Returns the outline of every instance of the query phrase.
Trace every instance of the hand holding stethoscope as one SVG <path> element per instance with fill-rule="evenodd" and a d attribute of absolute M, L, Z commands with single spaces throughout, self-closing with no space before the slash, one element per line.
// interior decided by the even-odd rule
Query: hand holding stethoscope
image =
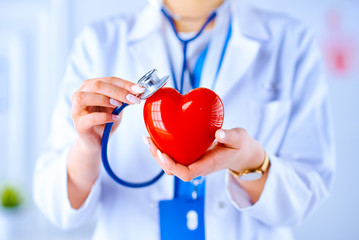
<path fill-rule="evenodd" d="M 116 129 L 119 124 L 122 115 L 111 114 L 115 108 L 123 105 L 123 103 L 128 104 L 139 104 L 141 101 L 136 95 L 140 94 L 144 92 L 144 88 L 136 84 L 119 78 L 111 77 L 107 77 L 103 78 L 85 80 L 80 89 L 72 96 L 72 116 L 76 130 L 79 134 L 79 138 L 78 140 L 87 152 L 99 153 L 101 148 L 101 139 L 105 124 L 111 122 L 115 122 L 112 131 Z"/>
<path fill-rule="evenodd" d="M 114 123 L 111 132 L 115 131 L 119 124 L 122 115 L 111 114 L 116 108 L 125 104 L 138 104 L 142 101 L 135 96 L 144 92 L 144 88 L 134 83 L 118 78 L 110 77 L 100 78 L 85 80 L 79 90 L 72 95 L 72 117 L 78 137 L 69 153 L 68 158 L 67 170 L 68 174 L 68 193 L 71 204 L 74 208 L 80 207 L 88 195 L 100 171 L 101 155 L 101 144 L 102 136 L 106 123 Z"/>

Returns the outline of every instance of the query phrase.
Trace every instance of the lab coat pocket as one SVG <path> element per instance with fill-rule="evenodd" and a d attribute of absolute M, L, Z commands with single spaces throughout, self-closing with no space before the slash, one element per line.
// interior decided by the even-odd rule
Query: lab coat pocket
<path fill-rule="evenodd" d="M 277 101 L 261 102 L 255 101 L 251 101 L 249 105 L 249 116 L 248 132 L 256 139 L 265 147 L 267 151 L 276 152 L 278 149 L 287 130 L 287 126 L 290 118 L 291 102 L 290 100 L 275 100 Z"/>

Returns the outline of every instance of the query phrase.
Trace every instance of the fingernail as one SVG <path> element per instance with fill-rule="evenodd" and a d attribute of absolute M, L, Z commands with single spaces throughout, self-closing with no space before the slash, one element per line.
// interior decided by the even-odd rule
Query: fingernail
<path fill-rule="evenodd" d="M 138 94 L 143 93 L 145 90 L 145 88 L 138 85 L 132 85 L 131 88 L 132 91 Z"/>
<path fill-rule="evenodd" d="M 159 149 L 157 149 L 157 154 L 160 161 L 164 164 L 165 164 L 165 160 L 163 155 Z"/>
<path fill-rule="evenodd" d="M 126 99 L 130 102 L 136 104 L 138 104 L 142 101 L 140 99 L 135 96 L 131 94 L 128 94 L 126 97 Z"/>
<path fill-rule="evenodd" d="M 112 117 L 113 121 L 114 119 L 115 121 L 120 119 L 121 117 L 122 116 L 118 115 L 113 114 Z"/>
<path fill-rule="evenodd" d="M 221 129 L 217 131 L 217 135 L 220 140 L 224 140 L 226 136 L 225 131 L 224 131 Z"/>
<path fill-rule="evenodd" d="M 143 136 L 143 141 L 146 147 L 149 148 L 150 148 L 150 143 L 147 137 Z"/>
<path fill-rule="evenodd" d="M 121 106 L 122 104 L 122 103 L 114 99 L 110 99 L 110 104 L 116 106 Z"/>

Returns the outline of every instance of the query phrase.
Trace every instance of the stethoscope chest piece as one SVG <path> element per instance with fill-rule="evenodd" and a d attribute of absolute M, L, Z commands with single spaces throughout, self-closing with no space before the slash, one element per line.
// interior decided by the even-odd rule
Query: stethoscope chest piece
<path fill-rule="evenodd" d="M 145 88 L 145 91 L 138 97 L 143 100 L 144 100 L 153 95 L 155 92 L 161 88 L 166 84 L 169 77 L 170 76 L 166 76 L 162 78 L 159 78 L 157 75 L 157 70 L 155 69 L 153 69 L 148 72 L 142 77 L 140 79 L 137 84 Z"/>

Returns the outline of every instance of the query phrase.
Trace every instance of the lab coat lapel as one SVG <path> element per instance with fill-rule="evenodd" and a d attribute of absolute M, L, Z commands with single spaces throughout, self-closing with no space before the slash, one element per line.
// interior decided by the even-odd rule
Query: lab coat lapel
<path fill-rule="evenodd" d="M 232 8 L 232 35 L 228 45 L 228 48 L 223 60 L 223 64 L 220 70 L 214 90 L 222 99 L 229 91 L 235 85 L 242 79 L 244 75 L 251 66 L 259 51 L 261 44 L 269 39 L 269 34 L 263 20 L 256 11 L 243 3 L 236 1 L 234 1 Z"/>
<path fill-rule="evenodd" d="M 216 84 L 214 90 L 219 96 L 224 97 L 233 86 L 241 80 L 243 76 L 251 65 L 257 55 L 260 45 L 258 42 L 240 36 L 235 39 L 231 39 L 225 58 L 224 58 L 222 67 L 220 70 Z"/>

